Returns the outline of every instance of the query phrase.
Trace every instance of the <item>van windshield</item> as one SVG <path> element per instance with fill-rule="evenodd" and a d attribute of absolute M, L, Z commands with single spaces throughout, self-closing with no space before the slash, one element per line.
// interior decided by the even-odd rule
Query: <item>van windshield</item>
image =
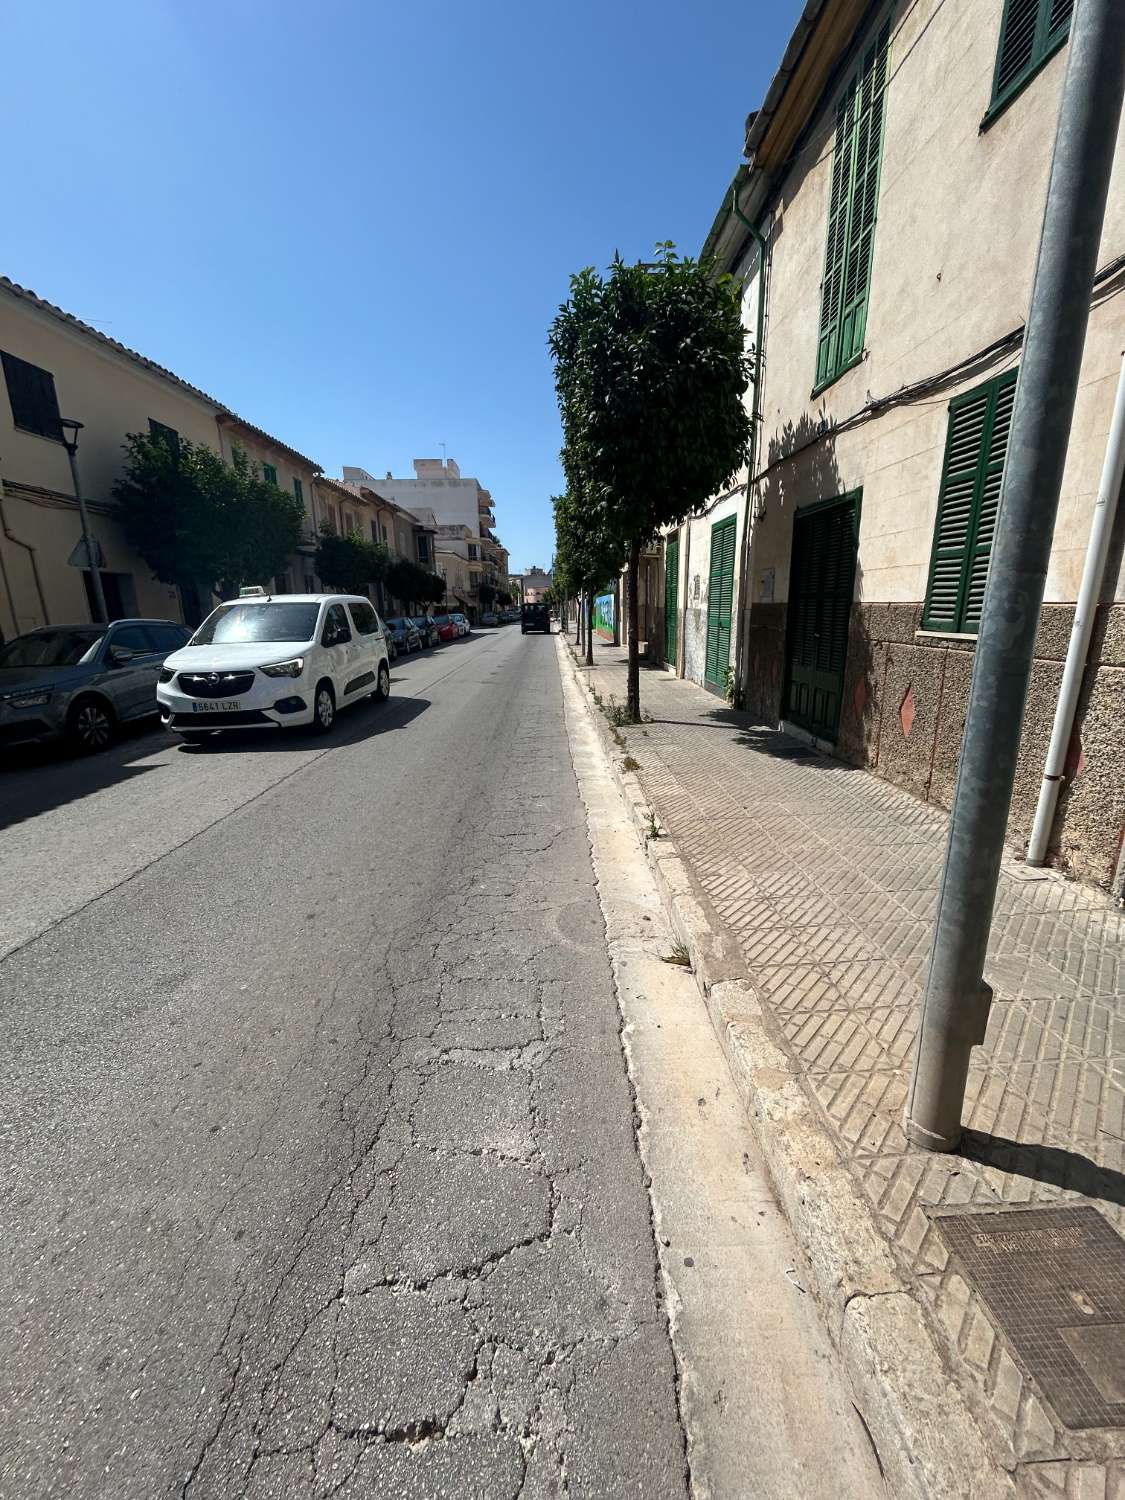
<path fill-rule="evenodd" d="M 304 642 L 313 639 L 320 606 L 314 603 L 290 603 L 269 601 L 264 603 L 233 603 L 219 607 L 203 622 L 188 644 L 194 646 L 201 645 L 270 642 Z"/>

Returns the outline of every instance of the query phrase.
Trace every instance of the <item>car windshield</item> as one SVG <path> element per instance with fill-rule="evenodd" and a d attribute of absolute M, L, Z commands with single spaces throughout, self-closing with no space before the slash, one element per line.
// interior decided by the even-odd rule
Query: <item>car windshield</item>
<path fill-rule="evenodd" d="M 305 642 L 313 639 L 320 606 L 315 603 L 288 603 L 271 601 L 263 603 L 233 603 L 219 607 L 203 622 L 188 644 L 195 646 L 201 645 L 270 642 Z"/>
<path fill-rule="evenodd" d="M 77 627 L 35 631 L 14 639 L 0 650 L 0 668 L 26 668 L 30 667 L 57 668 L 76 665 L 93 652 L 105 633 L 101 629 Z"/>
<path fill-rule="evenodd" d="M 404 628 L 404 622 L 396 618 L 391 618 L 386 621 L 387 627 L 393 631 L 402 631 Z"/>

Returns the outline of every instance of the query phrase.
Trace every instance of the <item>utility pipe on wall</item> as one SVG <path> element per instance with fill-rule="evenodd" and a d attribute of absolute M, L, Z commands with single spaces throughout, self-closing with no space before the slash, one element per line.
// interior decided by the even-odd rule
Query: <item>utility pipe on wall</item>
<path fill-rule="evenodd" d="M 1087 550 L 1039 799 L 1026 857 L 1027 865 L 1038 867 L 1044 864 L 1061 786 L 1099 600 L 1109 546 L 1125 469 L 1125 356 L 1122 365 Z"/>

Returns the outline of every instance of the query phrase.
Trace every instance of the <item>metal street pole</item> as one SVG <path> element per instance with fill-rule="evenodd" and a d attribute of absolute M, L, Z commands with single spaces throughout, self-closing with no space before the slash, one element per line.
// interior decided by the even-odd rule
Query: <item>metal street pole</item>
<path fill-rule="evenodd" d="M 921 1006 L 919 1036 L 905 1114 L 907 1136 L 915 1146 L 937 1151 L 954 1150 L 960 1141 L 962 1108 L 971 1048 L 984 1040 L 992 992 L 983 975 L 1029 679 L 1086 331 L 1090 298 L 1125 83 L 1125 9 L 1120 0 L 1078 0 L 1071 25 L 1067 65 L 986 591 L 978 640 L 927 982 Z"/>
<path fill-rule="evenodd" d="M 77 462 L 78 433 L 84 425 L 74 420 L 60 419 L 60 426 L 69 461 L 74 492 L 79 509 L 83 539 L 98 619 L 98 623 L 108 624 L 108 614 L 100 572 L 100 556 L 91 534 L 88 513 L 82 491 Z"/>

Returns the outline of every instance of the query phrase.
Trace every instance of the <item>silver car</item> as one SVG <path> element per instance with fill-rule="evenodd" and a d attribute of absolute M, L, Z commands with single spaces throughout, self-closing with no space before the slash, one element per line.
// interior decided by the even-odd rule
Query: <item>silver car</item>
<path fill-rule="evenodd" d="M 156 682 L 165 657 L 184 646 L 191 633 L 187 627 L 168 620 L 126 619 L 107 625 L 61 625 L 44 627 L 16 637 L 0 649 L 0 746 L 65 736 L 77 751 L 90 754 L 109 745 L 119 724 L 157 713 Z"/>

